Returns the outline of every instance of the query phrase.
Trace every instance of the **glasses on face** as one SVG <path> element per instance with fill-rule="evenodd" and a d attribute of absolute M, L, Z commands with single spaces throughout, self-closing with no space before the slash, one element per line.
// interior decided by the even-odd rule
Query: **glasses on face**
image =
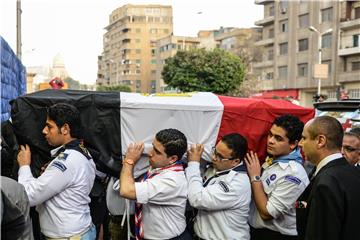
<path fill-rule="evenodd" d="M 221 156 L 218 152 L 217 154 L 216 147 L 212 147 L 212 155 L 216 161 L 224 161 L 238 159 L 235 157 L 227 158 L 223 158 L 223 156 Z"/>
<path fill-rule="evenodd" d="M 343 150 L 344 150 L 349 153 L 352 152 L 356 151 L 360 151 L 360 148 L 354 148 L 350 146 L 343 146 Z"/>

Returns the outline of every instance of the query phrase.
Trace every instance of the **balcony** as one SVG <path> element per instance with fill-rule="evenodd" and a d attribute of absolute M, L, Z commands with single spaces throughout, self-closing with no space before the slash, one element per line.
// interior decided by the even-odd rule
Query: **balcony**
<path fill-rule="evenodd" d="M 272 67 L 274 65 L 273 60 L 269 60 L 265 61 L 253 63 L 253 68 L 259 68 Z"/>
<path fill-rule="evenodd" d="M 266 39 L 263 39 L 254 43 L 255 46 L 264 46 L 273 45 L 274 43 L 274 38 L 270 38 Z"/>
<path fill-rule="evenodd" d="M 272 24 L 274 23 L 274 16 L 269 16 L 265 18 L 257 21 L 256 20 L 255 25 L 260 26 L 262 26 Z"/>
<path fill-rule="evenodd" d="M 266 4 L 272 2 L 274 2 L 274 0 L 255 0 L 255 4 L 261 5 Z"/>
<path fill-rule="evenodd" d="M 351 55 L 360 54 L 360 47 L 358 46 L 356 47 L 348 47 L 340 49 L 339 48 L 338 55 L 341 56 L 347 56 Z"/>
<path fill-rule="evenodd" d="M 340 83 L 357 82 L 360 80 L 359 73 L 360 71 L 352 71 L 350 72 L 340 72 L 339 75 L 339 81 Z"/>
<path fill-rule="evenodd" d="M 360 27 L 360 19 L 348 19 L 339 23 L 341 24 L 339 25 L 340 29 L 344 30 L 348 30 L 355 29 Z"/>

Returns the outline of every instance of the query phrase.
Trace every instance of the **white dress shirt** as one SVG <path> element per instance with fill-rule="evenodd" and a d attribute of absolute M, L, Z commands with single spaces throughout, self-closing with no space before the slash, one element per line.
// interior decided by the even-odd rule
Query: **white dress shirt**
<path fill-rule="evenodd" d="M 184 231 L 186 227 L 185 212 L 187 197 L 187 182 L 185 176 L 184 171 L 178 171 L 164 170 L 157 175 L 142 182 L 135 182 L 136 198 L 137 202 L 142 204 L 142 223 L 144 231 L 144 239 L 169 239 L 181 235 Z"/>
<path fill-rule="evenodd" d="M 24 185 L 31 206 L 37 206 L 36 210 L 39 214 L 41 231 L 46 237 L 55 238 L 60 238 L 69 237 L 80 233 L 87 229 L 92 223 L 89 206 L 90 200 L 89 195 L 93 185 L 95 177 L 95 165 L 92 159 L 87 159 L 84 155 L 77 151 L 72 149 L 67 149 L 54 159 L 50 163 L 44 172 L 38 178 L 34 178 L 28 165 L 20 167 L 18 182 Z M 54 155 L 60 147 L 50 151 Z"/>

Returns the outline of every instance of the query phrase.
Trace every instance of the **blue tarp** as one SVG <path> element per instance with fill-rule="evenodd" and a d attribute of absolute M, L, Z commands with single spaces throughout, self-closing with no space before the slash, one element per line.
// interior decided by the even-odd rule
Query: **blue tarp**
<path fill-rule="evenodd" d="M 0 51 L 1 59 L 1 122 L 8 120 L 10 117 L 10 113 L 11 107 L 9 101 L 14 99 L 21 95 L 26 94 L 26 69 L 11 48 L 7 42 L 0 36 L 1 40 L 1 47 Z"/>

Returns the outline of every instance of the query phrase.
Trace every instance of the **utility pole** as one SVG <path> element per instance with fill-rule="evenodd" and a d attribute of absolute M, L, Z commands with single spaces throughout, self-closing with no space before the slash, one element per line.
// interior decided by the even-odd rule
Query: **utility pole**
<path fill-rule="evenodd" d="M 21 32 L 21 16 L 22 12 L 21 7 L 21 0 L 17 0 L 16 7 L 16 29 L 17 33 L 16 36 L 17 40 L 16 51 L 17 56 L 21 61 L 22 56 L 22 52 L 21 47 L 22 49 Z"/>

